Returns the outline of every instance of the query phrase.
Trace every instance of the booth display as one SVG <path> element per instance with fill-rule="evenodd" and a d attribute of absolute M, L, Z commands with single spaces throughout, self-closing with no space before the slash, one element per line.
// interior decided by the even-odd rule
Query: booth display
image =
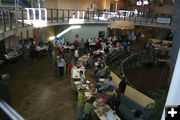
<path fill-rule="evenodd" d="M 85 96 L 87 100 L 91 98 L 91 97 L 95 97 L 96 99 L 93 104 L 95 108 L 95 112 L 99 118 L 101 120 L 120 120 L 120 119 L 107 104 L 104 103 L 102 98 L 100 96 L 95 88 L 95 85 L 90 82 L 89 80 L 85 80 L 85 69 L 79 68 L 74 67 L 76 68 L 72 69 L 72 81 L 71 79 L 72 86 L 75 91 L 79 92 L 80 88 L 83 89 L 84 93 Z M 82 67 L 82 63 L 88 59 L 88 55 L 86 55 L 79 58 L 79 64 L 80 62 Z M 82 80 L 82 74 L 84 80 Z"/>
<path fill-rule="evenodd" d="M 75 79 L 81 79 L 80 73 L 82 73 L 84 78 L 85 78 L 85 69 L 77 68 L 76 69 L 72 69 L 72 78 Z"/>

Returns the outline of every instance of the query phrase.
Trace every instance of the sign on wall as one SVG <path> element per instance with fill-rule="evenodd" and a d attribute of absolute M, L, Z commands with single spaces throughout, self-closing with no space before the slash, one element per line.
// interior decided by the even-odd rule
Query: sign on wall
<path fill-rule="evenodd" d="M 55 46 L 63 46 L 64 42 L 64 38 L 58 37 L 60 38 L 55 38 L 54 43 Z"/>
<path fill-rule="evenodd" d="M 157 23 L 170 23 L 171 19 L 172 18 L 158 18 L 157 21 Z"/>

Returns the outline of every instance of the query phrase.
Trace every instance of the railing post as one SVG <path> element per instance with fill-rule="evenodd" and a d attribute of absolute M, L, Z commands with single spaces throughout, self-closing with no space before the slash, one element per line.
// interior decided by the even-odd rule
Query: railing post
<path fill-rule="evenodd" d="M 24 20 L 23 9 L 21 9 L 21 13 L 22 23 L 22 27 L 24 27 Z"/>
<path fill-rule="evenodd" d="M 3 30 L 5 33 L 6 29 L 6 25 L 5 22 L 4 13 L 3 9 L 1 9 L 2 21 Z"/>
<path fill-rule="evenodd" d="M 59 15 L 59 11 L 60 10 L 56 9 L 56 19 L 57 23 L 59 20 L 58 15 L 59 17 L 58 13 Z"/>
<path fill-rule="evenodd" d="M 130 11 L 129 17 L 129 21 L 131 21 L 131 17 L 132 13 Z"/>
<path fill-rule="evenodd" d="M 64 23 L 64 8 L 62 11 L 62 20 Z"/>
<path fill-rule="evenodd" d="M 68 21 L 69 23 L 70 14 L 70 10 L 68 8 Z"/>
<path fill-rule="evenodd" d="M 12 29 L 12 22 L 10 13 L 10 9 L 8 9 L 8 13 L 9 25 L 11 31 Z"/>
<path fill-rule="evenodd" d="M 119 13 L 119 21 L 120 19 L 120 11 Z"/>
<path fill-rule="evenodd" d="M 95 11 L 93 11 L 93 20 L 94 22 L 94 17 Z"/>
<path fill-rule="evenodd" d="M 89 9 L 88 7 L 87 12 L 87 18 L 89 22 L 89 12 L 90 14 Z"/>
<path fill-rule="evenodd" d="M 151 24 L 153 24 L 153 17 L 151 16 L 152 17 Z"/>
<path fill-rule="evenodd" d="M 53 9 L 49 9 L 51 10 L 51 24 L 53 21 Z"/>
<path fill-rule="evenodd" d="M 100 14 L 99 16 L 100 12 L 99 10 L 98 13 L 98 22 L 99 20 Z"/>

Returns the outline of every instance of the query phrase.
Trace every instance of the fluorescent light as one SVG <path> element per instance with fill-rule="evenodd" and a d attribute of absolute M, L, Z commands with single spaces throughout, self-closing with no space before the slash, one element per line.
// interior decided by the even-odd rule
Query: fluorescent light
<path fill-rule="evenodd" d="M 137 3 L 136 4 L 140 6 L 141 4 L 142 6 L 142 1 L 137 1 Z"/>
<path fill-rule="evenodd" d="M 69 24 L 83 24 L 84 23 L 84 19 L 70 19 L 69 22 Z"/>
<path fill-rule="evenodd" d="M 49 39 L 51 41 L 55 39 L 55 36 L 50 36 Z"/>
<path fill-rule="evenodd" d="M 71 29 L 77 29 L 81 28 L 81 25 L 79 25 L 73 26 L 75 25 L 71 26 Z"/>
<path fill-rule="evenodd" d="M 77 29 L 81 28 L 81 25 L 74 25 L 72 26 L 71 26 L 62 32 L 57 35 L 56 37 L 60 37 L 66 33 L 73 29 Z"/>
<path fill-rule="evenodd" d="M 143 3 L 144 5 L 148 5 L 149 4 L 148 0 L 144 0 Z"/>

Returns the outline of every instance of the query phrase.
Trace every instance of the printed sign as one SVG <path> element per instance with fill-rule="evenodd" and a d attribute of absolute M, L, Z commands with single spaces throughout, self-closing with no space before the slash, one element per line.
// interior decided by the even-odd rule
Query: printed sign
<path fill-rule="evenodd" d="M 64 42 L 64 38 L 55 38 L 54 43 L 55 46 L 63 46 Z"/>
<path fill-rule="evenodd" d="M 170 23 L 171 19 L 172 18 L 158 18 L 157 21 L 159 23 Z"/>

